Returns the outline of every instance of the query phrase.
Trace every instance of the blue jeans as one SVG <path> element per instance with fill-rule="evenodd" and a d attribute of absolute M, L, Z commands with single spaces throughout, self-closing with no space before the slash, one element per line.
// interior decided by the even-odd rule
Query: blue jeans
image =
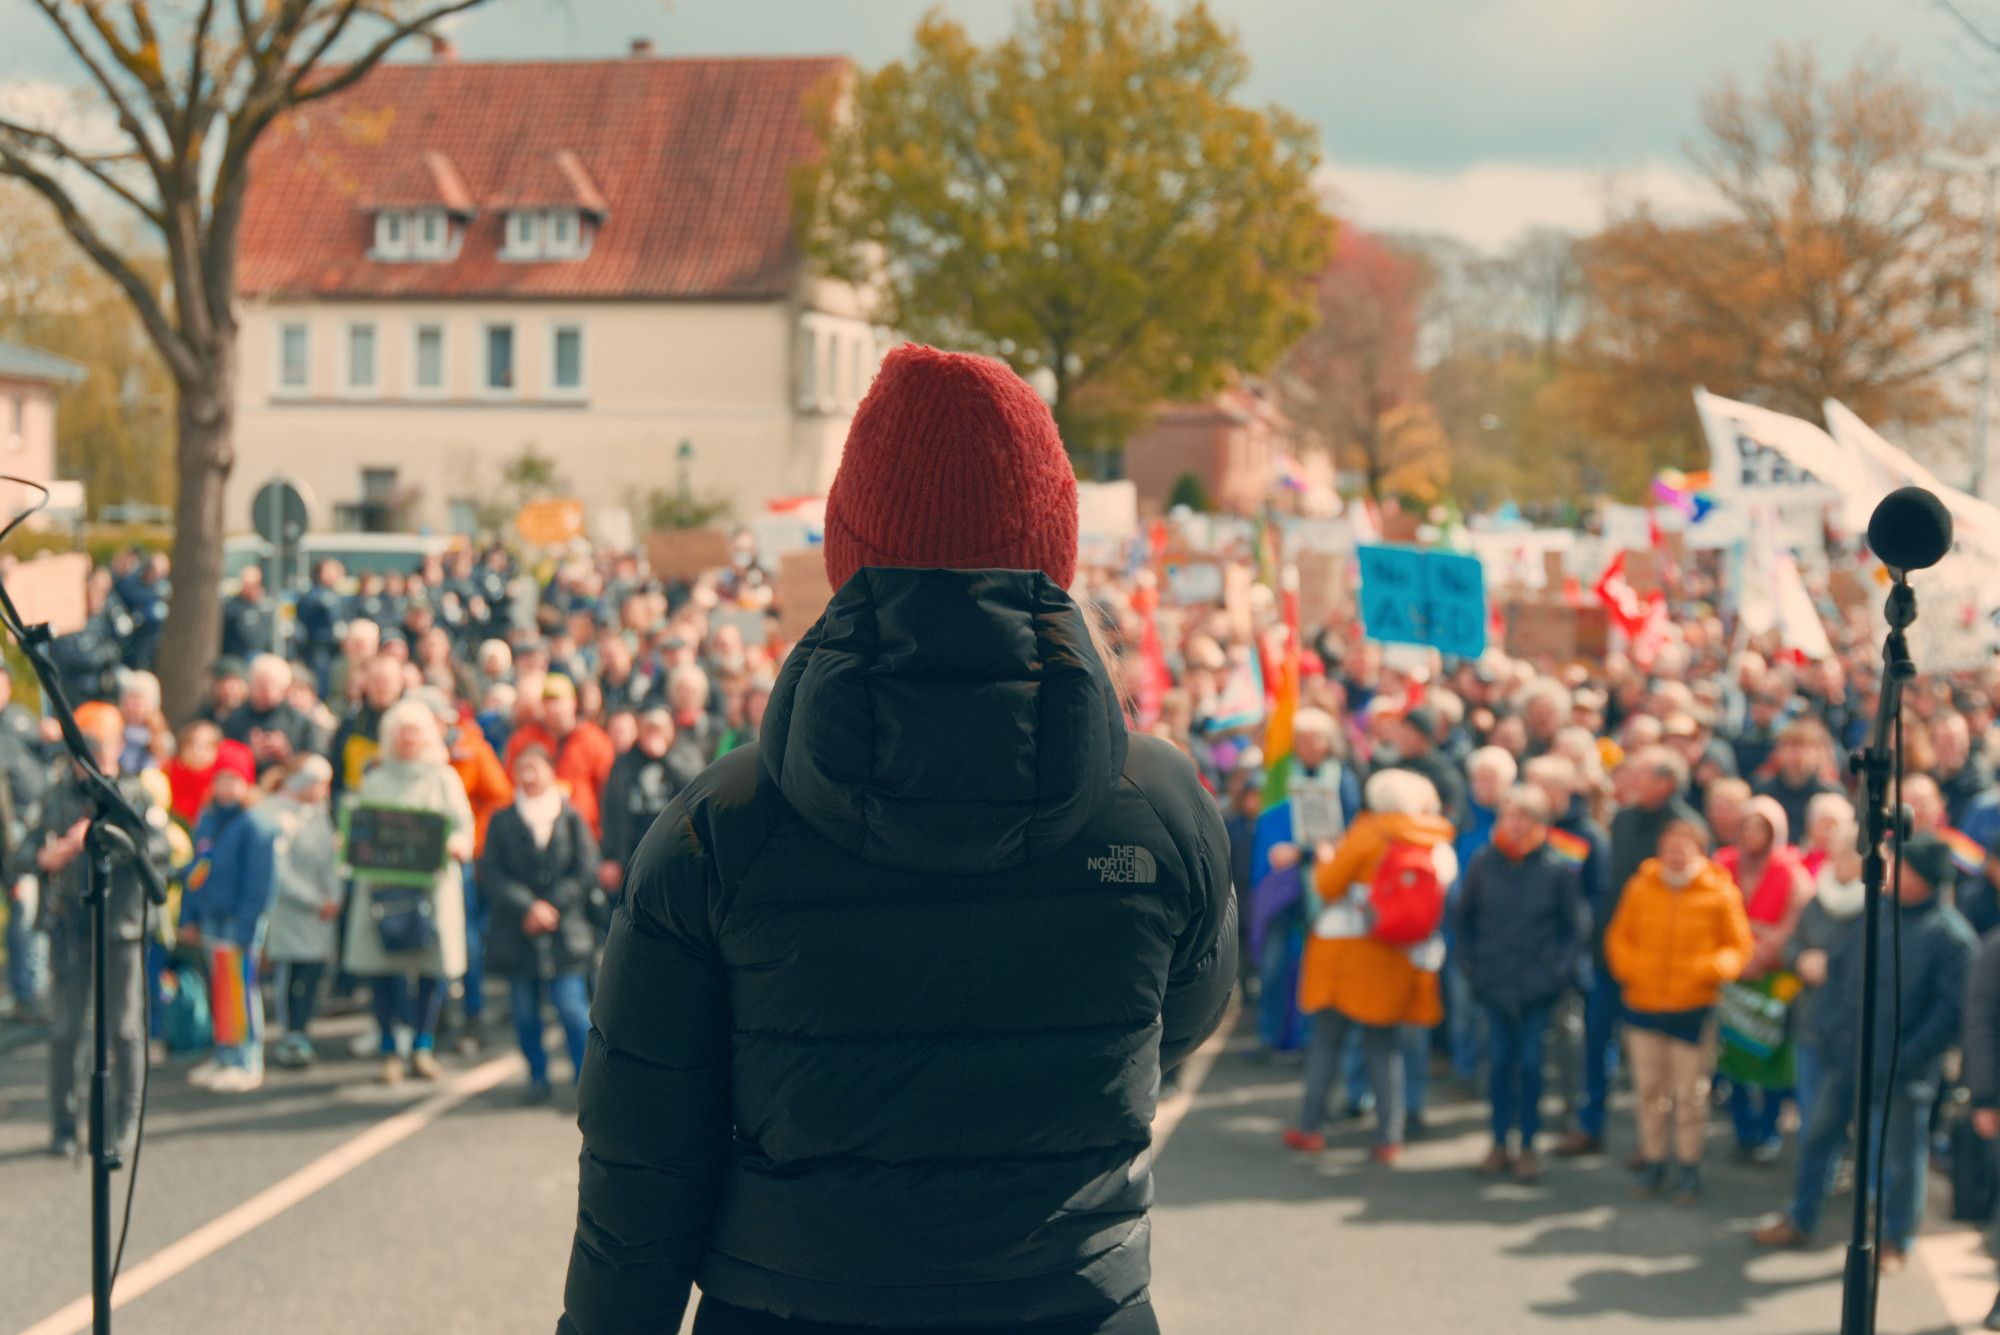
<path fill-rule="evenodd" d="M 21 902 L 13 897 L 10 889 L 7 899 L 7 916 L 5 932 L 8 989 L 19 1007 L 38 1011 L 46 1005 L 49 992 L 49 938 L 31 919 Z"/>
<path fill-rule="evenodd" d="M 548 1062 L 544 1039 L 543 999 L 551 1003 L 562 1026 L 572 1069 L 572 1082 L 579 1078 L 589 1029 L 589 1013 L 584 974 L 580 972 L 560 975 L 545 982 L 535 978 L 510 979 L 510 1004 L 519 1045 L 526 1060 L 532 1085 L 548 1084 Z"/>
<path fill-rule="evenodd" d="M 408 1024 L 414 1032 L 413 1049 L 419 1052 L 434 1049 L 437 1025 L 447 990 L 446 980 L 427 976 L 418 978 L 413 996 L 408 978 L 400 974 L 371 978 L 374 1016 L 380 1028 L 379 1051 L 384 1057 L 396 1054 L 395 1028 L 399 1024 Z"/>
<path fill-rule="evenodd" d="M 1302 1045 L 1302 1021 L 1297 1009 L 1298 969 L 1302 943 L 1299 927 L 1282 920 L 1268 929 L 1258 964 L 1260 983 L 1257 1024 L 1258 1041 L 1267 1051 L 1293 1051 Z"/>
<path fill-rule="evenodd" d="M 1404 1052 L 1397 1028 L 1362 1026 L 1340 1012 L 1330 1009 L 1316 1012 L 1310 1018 L 1311 1027 L 1306 1060 L 1300 1128 L 1310 1133 L 1323 1127 L 1332 1090 L 1341 1073 L 1343 1054 L 1351 1032 L 1357 1032 L 1376 1097 L 1377 1145 L 1400 1145 L 1404 1139 L 1405 1121 L 1404 1082 Z"/>
<path fill-rule="evenodd" d="M 467 862 L 462 867 L 465 902 L 466 954 L 466 971 L 462 981 L 463 997 L 463 1013 L 468 1026 L 476 1027 L 483 1015 L 485 999 L 484 980 L 485 946 L 490 920 L 490 907 L 478 891 L 475 879 L 475 863 Z"/>
<path fill-rule="evenodd" d="M 1737 1147 L 1746 1151 L 1783 1143 L 1778 1124 L 1783 1102 L 1793 1091 L 1765 1089 L 1732 1080 L 1729 1093 L 1729 1100 Z"/>
<path fill-rule="evenodd" d="M 1793 1096 L 1798 1112 L 1800 1133 L 1810 1126 L 1815 1108 L 1818 1094 L 1826 1067 L 1816 1050 L 1799 1042 L 1795 1052 L 1795 1086 Z"/>
<path fill-rule="evenodd" d="M 287 1037 L 304 1037 L 316 1009 L 319 985 L 328 967 L 324 961 L 280 961 L 273 964 L 273 992 L 279 1008 L 279 1023 Z"/>
<path fill-rule="evenodd" d="M 1411 1115 L 1421 1115 L 1427 1107 L 1434 1029 L 1426 1026 L 1404 1025 L 1398 1030 L 1403 1058 L 1403 1101 L 1405 1111 Z"/>
<path fill-rule="evenodd" d="M 1521 1149 L 1531 1151 L 1539 1131 L 1546 1037 L 1553 1006 L 1541 1005 L 1516 1014 L 1489 1006 L 1485 1012 L 1489 1043 L 1489 1085 L 1494 1143 L 1504 1148 L 1512 1131 L 1519 1130 Z"/>
<path fill-rule="evenodd" d="M 1903 1084 L 1887 1098 L 1887 1132 L 1884 1154 L 1883 1244 L 1907 1251 L 1923 1218 L 1928 1160 L 1928 1126 L 1937 1088 L 1927 1080 Z M 1831 1175 L 1848 1144 L 1855 1094 L 1855 1071 L 1845 1062 L 1823 1071 L 1820 1088 L 1813 1098 L 1814 1117 L 1800 1141 L 1791 1221 L 1808 1234 L 1818 1225 Z M 1879 1104 L 1870 1119 L 1879 1130 L 1883 1109 Z M 1870 1184 L 1857 1183 L 1856 1191 L 1867 1191 Z"/>
<path fill-rule="evenodd" d="M 1452 1075 L 1461 1081 L 1469 1083 L 1476 1078 L 1484 1044 L 1481 1032 L 1482 1009 L 1475 1000 L 1469 981 L 1456 963 L 1448 962 L 1440 977 L 1446 1008 L 1447 1045 Z"/>
<path fill-rule="evenodd" d="M 1608 1110 L 1610 1084 L 1616 1073 L 1618 1062 L 1618 1030 L 1623 1012 L 1622 1000 L 1617 983 L 1600 966 L 1585 1001 L 1583 1069 L 1584 1099 L 1578 1116 L 1579 1130 L 1593 1138 L 1601 1138 L 1604 1134 Z"/>

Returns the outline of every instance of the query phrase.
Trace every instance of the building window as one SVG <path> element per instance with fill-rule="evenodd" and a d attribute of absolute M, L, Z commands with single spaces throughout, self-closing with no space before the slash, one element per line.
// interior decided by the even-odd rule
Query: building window
<path fill-rule="evenodd" d="M 303 323 L 287 323 L 279 326 L 279 365 L 278 386 L 282 391 L 303 392 L 309 387 L 309 347 L 308 326 Z"/>
<path fill-rule="evenodd" d="M 571 258 L 583 253 L 583 231 L 579 214 L 567 211 L 554 211 L 545 216 L 546 253 L 552 257 Z"/>
<path fill-rule="evenodd" d="M 415 329 L 413 354 L 412 387 L 415 392 L 427 394 L 441 393 L 444 388 L 444 330 L 440 324 L 418 324 Z"/>
<path fill-rule="evenodd" d="M 484 386 L 490 393 L 511 393 L 516 385 L 514 330 L 511 324 L 494 324 L 485 327 L 485 365 Z"/>
<path fill-rule="evenodd" d="M 375 220 L 375 237 L 374 256 L 380 259 L 397 260 L 407 258 L 410 252 L 408 215 L 391 211 L 377 214 Z"/>
<path fill-rule="evenodd" d="M 11 403 L 9 416 L 10 432 L 8 440 L 9 448 L 15 450 L 25 449 L 26 443 L 26 396 L 21 393 L 16 393 L 11 396 Z"/>
<path fill-rule="evenodd" d="M 476 498 L 457 497 L 449 500 L 447 508 L 447 529 L 454 534 L 467 537 L 475 537 L 480 533 L 482 502 Z"/>
<path fill-rule="evenodd" d="M 523 211 L 517 211 L 507 215 L 505 257 L 518 259 L 537 258 L 541 253 L 541 219 L 539 214 Z"/>
<path fill-rule="evenodd" d="M 445 257 L 448 249 L 449 228 L 442 211 L 428 210 L 415 215 L 416 234 L 413 252 L 420 258 L 433 259 Z"/>
<path fill-rule="evenodd" d="M 377 384 L 376 347 L 376 327 L 369 323 L 355 323 L 348 327 L 348 363 L 347 386 L 351 392 L 372 392 Z"/>
<path fill-rule="evenodd" d="M 554 393 L 570 395 L 580 394 L 584 389 L 584 335 L 580 325 L 557 325 L 552 332 L 550 385 Z"/>

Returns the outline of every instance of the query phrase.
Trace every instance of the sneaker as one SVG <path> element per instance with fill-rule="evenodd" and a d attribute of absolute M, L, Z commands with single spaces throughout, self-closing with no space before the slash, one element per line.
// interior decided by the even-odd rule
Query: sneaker
<path fill-rule="evenodd" d="M 378 1071 L 378 1081 L 383 1085 L 392 1087 L 400 1085 L 406 1077 L 406 1071 L 404 1063 L 400 1057 L 392 1055 L 382 1057 Z"/>
<path fill-rule="evenodd" d="M 1772 1167 L 1777 1165 L 1782 1155 L 1782 1143 L 1773 1141 L 1761 1144 L 1752 1148 L 1749 1153 L 1749 1161 L 1754 1167 Z"/>
<path fill-rule="evenodd" d="M 47 1150 L 48 1156 L 62 1158 L 75 1158 L 79 1151 L 79 1142 L 75 1134 L 58 1132 L 53 1135 Z"/>
<path fill-rule="evenodd" d="M 433 1051 L 428 1049 L 418 1049 L 412 1053 L 409 1063 L 410 1073 L 420 1079 L 433 1082 L 442 1079 L 443 1071 Z"/>
<path fill-rule="evenodd" d="M 1673 1203 L 1682 1206 L 1691 1206 L 1699 1204 L 1703 1195 L 1703 1186 L 1699 1168 L 1692 1165 L 1683 1165 L 1674 1174 Z"/>
<path fill-rule="evenodd" d="M 1522 1152 L 1514 1164 L 1513 1174 L 1516 1181 L 1523 1184 L 1531 1184 L 1538 1181 L 1542 1174 L 1542 1165 L 1540 1156 L 1531 1149 Z"/>
<path fill-rule="evenodd" d="M 1894 1276 L 1903 1272 L 1907 1265 L 1907 1256 L 1903 1249 L 1891 1244 L 1885 1244 L 1880 1247 L 1879 1258 L 1879 1269 L 1882 1276 Z"/>
<path fill-rule="evenodd" d="M 1477 1175 L 1490 1178 L 1505 1175 L 1513 1166 L 1513 1159 L 1507 1148 L 1502 1145 L 1495 1145 L 1475 1169 Z"/>
<path fill-rule="evenodd" d="M 1567 1132 L 1558 1144 L 1554 1152 L 1560 1158 L 1574 1158 L 1594 1156 L 1603 1153 L 1603 1138 L 1578 1130 Z"/>
<path fill-rule="evenodd" d="M 1430 1132 L 1423 1110 L 1411 1110 L 1406 1113 L 1405 1122 L 1405 1133 L 1406 1139 L 1422 1139 Z"/>
<path fill-rule="evenodd" d="M 349 1048 L 350 1054 L 357 1059 L 364 1059 L 381 1053 L 381 1045 L 379 1029 L 372 1027 L 357 1035 L 350 1041 Z"/>
<path fill-rule="evenodd" d="M 213 1058 L 208 1058 L 189 1069 L 186 1077 L 189 1083 L 199 1088 L 207 1088 L 222 1070 L 220 1062 Z"/>
<path fill-rule="evenodd" d="M 537 1106 L 549 1103 L 553 1100 L 553 1091 L 551 1085 L 545 1082 L 531 1082 L 522 1092 L 520 1101 L 525 1106 Z"/>
<path fill-rule="evenodd" d="M 1750 1236 L 1752 1243 L 1761 1248 L 1784 1250 L 1799 1249 L 1810 1245 L 1811 1237 L 1786 1216 L 1777 1221 L 1754 1231 Z"/>
<path fill-rule="evenodd" d="M 1384 1144 L 1375 1146 L 1371 1152 L 1372 1162 L 1385 1167 L 1394 1167 L 1402 1157 L 1403 1148 L 1402 1144 Z"/>
<path fill-rule="evenodd" d="M 1324 1134 L 1316 1132 L 1308 1132 L 1294 1127 L 1283 1132 L 1282 1142 L 1287 1148 L 1303 1153 L 1319 1153 L 1325 1150 L 1327 1141 Z"/>
<path fill-rule="evenodd" d="M 1644 1163 L 1637 1171 L 1633 1192 L 1638 1197 L 1656 1197 L 1664 1194 L 1666 1188 L 1667 1168 L 1664 1162 L 1654 1163 Z"/>
<path fill-rule="evenodd" d="M 263 1072 L 240 1068 L 227 1068 L 216 1075 L 206 1087 L 214 1092 L 229 1094 L 242 1094 L 252 1092 L 260 1088 L 264 1080 Z"/>

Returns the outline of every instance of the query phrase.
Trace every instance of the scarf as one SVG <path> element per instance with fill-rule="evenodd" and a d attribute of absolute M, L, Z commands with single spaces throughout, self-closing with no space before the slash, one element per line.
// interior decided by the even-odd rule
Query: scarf
<path fill-rule="evenodd" d="M 523 793 L 517 797 L 515 805 L 537 848 L 545 849 L 548 845 L 555 825 L 563 810 L 564 800 L 559 789 L 552 784 L 542 795 L 534 798 Z"/>
<path fill-rule="evenodd" d="M 1696 861 L 1684 874 L 1675 874 L 1662 863 L 1659 868 L 1659 873 L 1664 883 L 1674 889 L 1681 889 L 1692 883 L 1707 864 L 1705 859 Z"/>
<path fill-rule="evenodd" d="M 1816 895 L 1818 902 L 1831 917 L 1844 921 L 1854 917 L 1863 910 L 1865 899 L 1865 886 L 1861 880 L 1839 881 L 1827 870 L 1819 879 Z"/>

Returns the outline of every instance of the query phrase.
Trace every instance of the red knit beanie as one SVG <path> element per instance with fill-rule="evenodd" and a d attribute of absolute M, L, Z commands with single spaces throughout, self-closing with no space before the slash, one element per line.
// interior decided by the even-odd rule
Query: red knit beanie
<path fill-rule="evenodd" d="M 890 353 L 855 415 L 825 510 L 824 558 L 829 581 L 838 590 L 861 566 L 1041 570 L 1065 590 L 1073 581 L 1078 547 L 1078 503 L 1075 476 L 1047 404 L 1001 361 L 909 344 Z"/>

